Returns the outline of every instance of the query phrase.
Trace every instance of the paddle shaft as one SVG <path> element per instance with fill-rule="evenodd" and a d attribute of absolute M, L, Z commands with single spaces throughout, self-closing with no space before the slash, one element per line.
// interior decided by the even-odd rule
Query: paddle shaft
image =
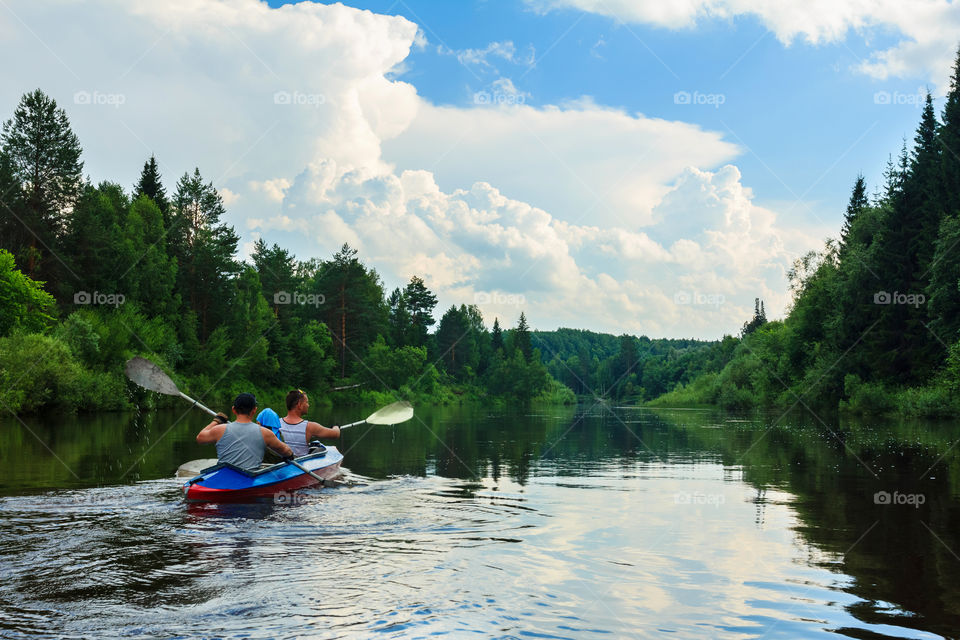
<path fill-rule="evenodd" d="M 179 392 L 180 397 L 190 402 L 195 406 L 203 410 L 214 417 L 217 414 L 214 411 L 188 396 L 182 392 Z"/>

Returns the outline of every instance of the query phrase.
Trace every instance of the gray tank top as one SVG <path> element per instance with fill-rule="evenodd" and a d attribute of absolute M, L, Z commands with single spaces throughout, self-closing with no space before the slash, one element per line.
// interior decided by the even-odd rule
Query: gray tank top
<path fill-rule="evenodd" d="M 295 456 L 303 456 L 309 453 L 306 436 L 306 428 L 308 423 L 305 419 L 296 424 L 289 424 L 285 419 L 281 419 L 281 432 L 284 442 L 292 449 Z"/>
<path fill-rule="evenodd" d="M 219 462 L 229 463 L 245 469 L 254 470 L 262 463 L 265 452 L 265 444 L 258 423 L 246 423 L 230 422 L 226 426 L 223 436 L 217 441 L 216 445 Z"/>

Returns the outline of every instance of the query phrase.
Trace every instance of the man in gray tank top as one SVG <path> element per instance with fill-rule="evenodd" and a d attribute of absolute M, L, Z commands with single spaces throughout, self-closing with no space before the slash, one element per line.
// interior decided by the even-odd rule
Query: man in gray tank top
<path fill-rule="evenodd" d="M 340 434 L 340 427 L 327 428 L 315 422 L 308 421 L 303 417 L 309 409 L 309 402 L 307 394 L 300 389 L 290 390 L 286 397 L 287 415 L 281 419 L 280 430 L 285 443 L 289 445 L 297 456 L 306 455 L 309 450 L 308 443 L 315 438 L 337 438 Z"/>
<path fill-rule="evenodd" d="M 262 463 L 266 448 L 270 448 L 285 458 L 294 456 L 292 449 L 278 439 L 270 429 L 262 427 L 251 419 L 256 411 L 256 399 L 252 394 L 242 393 L 235 399 L 232 410 L 237 419 L 229 423 L 226 414 L 220 413 L 198 435 L 196 440 L 200 444 L 216 443 L 219 462 L 232 464 L 245 469 L 254 470 Z"/>

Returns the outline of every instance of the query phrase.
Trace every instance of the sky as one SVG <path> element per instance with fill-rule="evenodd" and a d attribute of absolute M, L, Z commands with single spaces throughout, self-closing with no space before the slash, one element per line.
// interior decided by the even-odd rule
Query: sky
<path fill-rule="evenodd" d="M 690 0 L 668 3 L 639 0 L 360 0 L 344 4 L 245 0 L 93 0 L 89 2 L 0 0 L 1 119 L 9 119 L 21 95 L 39 86 L 65 109 L 84 149 L 85 172 L 94 183 L 107 179 L 131 187 L 149 155 L 156 154 L 168 192 L 194 166 L 220 190 L 246 259 L 257 238 L 289 248 L 299 259 L 328 258 L 346 241 L 379 273 L 388 291 L 418 274 L 439 297 L 438 315 L 452 304 L 478 304 L 488 324 L 514 325 L 522 310 L 535 329 L 570 327 L 657 337 L 715 338 L 737 332 L 762 297 L 769 318 L 783 317 L 790 305 L 787 275 L 793 261 L 838 234 L 853 183 L 861 172 L 876 191 L 888 157 L 912 140 L 926 90 L 941 108 L 960 39 L 960 7 L 944 0 L 842 0 L 777 3 L 760 0 Z"/>

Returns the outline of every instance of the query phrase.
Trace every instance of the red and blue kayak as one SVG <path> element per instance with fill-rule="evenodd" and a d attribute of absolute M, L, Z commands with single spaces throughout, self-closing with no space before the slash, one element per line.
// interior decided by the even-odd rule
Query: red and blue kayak
<path fill-rule="evenodd" d="M 252 471 L 227 463 L 219 463 L 204 470 L 198 475 L 185 482 L 182 488 L 187 502 L 254 502 L 286 495 L 293 491 L 318 485 L 319 481 L 308 473 L 287 462 L 280 462 L 271 466 Z M 331 479 L 338 474 L 343 456 L 336 448 L 331 446 L 295 459 L 299 464 L 325 480 Z"/>

